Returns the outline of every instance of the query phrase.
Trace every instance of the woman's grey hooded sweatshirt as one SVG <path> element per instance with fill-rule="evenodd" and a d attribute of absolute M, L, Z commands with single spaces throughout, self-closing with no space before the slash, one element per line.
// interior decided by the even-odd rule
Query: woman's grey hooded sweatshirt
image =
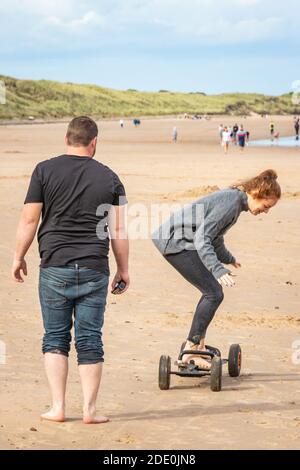
<path fill-rule="evenodd" d="M 155 231 L 152 235 L 153 242 L 160 252 L 164 255 L 178 253 L 184 250 L 197 250 L 199 256 L 201 260 L 206 267 L 214 276 L 217 279 L 230 271 L 224 267 L 222 263 L 229 264 L 235 262 L 234 256 L 225 248 L 223 236 L 231 226 L 235 224 L 239 216 L 242 211 L 248 211 L 247 194 L 242 190 L 228 188 L 210 194 L 195 201 L 191 204 L 186 205 L 182 210 L 176 212 Z"/>

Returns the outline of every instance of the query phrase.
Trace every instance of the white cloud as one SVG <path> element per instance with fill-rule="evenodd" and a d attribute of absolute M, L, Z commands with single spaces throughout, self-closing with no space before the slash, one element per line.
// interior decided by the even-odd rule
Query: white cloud
<path fill-rule="evenodd" d="M 282 29 L 283 22 L 281 18 L 266 18 L 261 20 L 253 18 L 237 21 L 236 22 L 220 19 L 213 22 L 202 22 L 192 21 L 189 25 L 183 24 L 179 26 L 173 26 L 180 34 L 191 34 L 200 38 L 206 44 L 228 44 L 253 42 L 263 40 L 270 38 L 280 32 Z"/>
<path fill-rule="evenodd" d="M 204 44 L 224 44 L 246 42 L 254 42 L 269 39 L 276 39 L 298 34 L 300 23 L 300 18 L 297 14 L 298 10 L 298 0 L 285 0 L 285 2 L 275 2 L 271 0 L 161 0 L 102 0 L 101 6 L 108 16 L 110 24 L 114 24 L 116 31 L 121 28 L 122 32 L 133 25 L 147 25 L 151 24 L 167 29 L 169 33 L 180 34 L 191 40 L 202 40 Z"/>
<path fill-rule="evenodd" d="M 103 26 L 105 23 L 105 18 L 99 15 L 93 11 L 86 12 L 82 17 L 75 19 L 69 19 L 71 20 L 60 18 L 62 17 L 53 16 L 46 18 L 45 23 L 53 26 L 57 26 L 61 28 L 65 28 L 69 30 L 76 31 L 80 30 L 88 26 L 95 25 L 99 25 Z"/>
<path fill-rule="evenodd" d="M 300 21 L 298 0 L 286 0 L 280 3 L 272 0 L 105 0 L 0 0 L 0 40 L 6 44 L 6 49 L 12 50 L 20 45 L 28 44 L 33 47 L 52 45 L 55 38 L 56 47 L 59 42 L 64 50 L 64 34 L 73 35 L 75 46 L 78 32 L 90 32 L 93 45 L 102 40 L 110 44 L 132 44 L 136 42 L 141 48 L 145 43 L 149 47 L 159 43 L 161 37 L 161 47 L 170 44 L 212 45 L 241 44 L 285 39 L 298 43 Z M 53 34 L 54 29 L 58 34 Z"/>
<path fill-rule="evenodd" d="M 74 0 L 1 0 L 0 7 L 0 11 L 4 14 L 8 14 L 12 12 L 16 14 L 20 14 L 21 13 L 30 16 L 47 16 L 56 13 L 58 11 L 62 14 L 66 14 L 70 13 L 74 9 L 76 9 L 76 4 L 81 3 Z"/>

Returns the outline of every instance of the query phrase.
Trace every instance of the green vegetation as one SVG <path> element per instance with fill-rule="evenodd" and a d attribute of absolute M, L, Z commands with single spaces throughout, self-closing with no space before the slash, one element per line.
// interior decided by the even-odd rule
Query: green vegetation
<path fill-rule="evenodd" d="M 212 95 L 206 95 L 202 92 L 186 93 L 178 93 L 162 90 L 156 93 L 152 92 L 141 92 L 131 89 L 123 92 L 94 85 L 82 85 L 44 80 L 35 81 L 31 80 L 21 80 L 0 75 L 0 79 L 5 83 L 6 91 L 6 104 L 0 104 L 0 119 L 25 118 L 32 116 L 36 118 L 61 118 L 84 114 L 92 115 L 96 118 L 105 117 L 156 116 L 180 114 L 186 113 L 193 114 L 228 114 L 243 115 L 252 113 L 283 114 L 295 114 L 300 112 L 300 106 L 292 104 L 291 93 L 276 97 L 259 94 L 247 94 L 243 93 Z"/>

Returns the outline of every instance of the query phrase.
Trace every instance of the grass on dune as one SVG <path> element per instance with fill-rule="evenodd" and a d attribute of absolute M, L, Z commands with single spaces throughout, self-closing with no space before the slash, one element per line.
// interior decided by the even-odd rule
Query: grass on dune
<path fill-rule="evenodd" d="M 107 117 L 160 116 L 186 113 L 193 114 L 231 114 L 240 115 L 253 113 L 282 114 L 298 114 L 300 107 L 292 103 L 291 94 L 279 96 L 268 96 L 260 94 L 233 93 L 229 94 L 209 95 L 200 92 L 186 93 L 180 93 L 163 90 L 159 92 L 142 92 L 134 90 L 120 91 L 93 85 L 83 84 L 63 83 L 46 80 L 21 80 L 10 77 L 0 76 L 0 80 L 5 83 L 6 97 L 6 104 L 0 104 L 0 119 L 25 118 L 32 115 L 36 118 L 60 118 L 86 114 L 96 117 Z"/>

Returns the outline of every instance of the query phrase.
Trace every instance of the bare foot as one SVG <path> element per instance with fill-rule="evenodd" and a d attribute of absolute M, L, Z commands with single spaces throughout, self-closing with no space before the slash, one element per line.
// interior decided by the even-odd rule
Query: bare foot
<path fill-rule="evenodd" d="M 191 363 L 202 369 L 210 370 L 211 366 L 211 363 L 202 357 L 198 355 L 189 355 L 189 358 L 187 363 Z"/>
<path fill-rule="evenodd" d="M 41 415 L 41 419 L 44 420 L 46 420 L 58 422 L 64 422 L 65 420 L 65 415 L 64 410 L 55 411 L 52 407 L 49 411 Z"/>
<path fill-rule="evenodd" d="M 209 370 L 211 367 L 211 362 L 206 359 L 203 356 L 190 354 L 185 354 L 182 358 L 182 363 L 185 364 L 193 363 L 198 367 Z M 187 342 L 184 349 L 193 351 L 194 350 L 199 350 L 199 345 L 193 343 L 189 341 L 187 341 Z"/>
<path fill-rule="evenodd" d="M 109 422 L 109 418 L 105 416 L 97 416 L 95 415 L 95 411 L 93 412 L 92 413 L 90 409 L 89 411 L 84 411 L 83 416 L 83 420 L 84 424 L 100 424 L 104 423 Z"/>
<path fill-rule="evenodd" d="M 211 367 L 211 357 L 206 355 L 202 355 L 204 356 L 196 356 L 200 359 L 198 360 L 202 359 L 202 363 L 201 367 L 210 369 Z M 205 345 L 200 343 L 198 346 L 198 350 L 201 351 L 208 351 Z"/>

